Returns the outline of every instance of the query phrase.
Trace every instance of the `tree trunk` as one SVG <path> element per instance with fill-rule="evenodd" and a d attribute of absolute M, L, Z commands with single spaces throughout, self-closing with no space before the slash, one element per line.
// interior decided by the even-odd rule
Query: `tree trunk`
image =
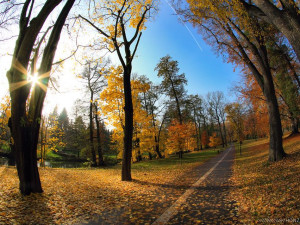
<path fill-rule="evenodd" d="M 274 85 L 272 79 L 272 75 L 268 73 L 268 76 L 264 76 L 264 89 L 263 91 L 266 98 L 269 116 L 270 137 L 269 154 L 269 161 L 271 162 L 278 161 L 282 159 L 287 155 L 284 151 L 282 143 L 282 128 L 279 109 L 278 106 L 277 98 L 276 98 Z"/>
<path fill-rule="evenodd" d="M 73 5 L 75 0 L 68 0 L 58 16 L 44 51 L 39 72 L 40 85 L 34 85 L 32 95 L 29 103 L 30 89 L 31 85 L 27 80 L 27 71 L 34 44 L 41 29 L 50 13 L 62 0 L 51 1 L 47 0 L 35 18 L 30 21 L 26 16 L 31 14 L 31 8 L 29 4 L 34 2 L 28 1 L 25 2 L 21 13 L 20 22 L 20 30 L 14 52 L 11 68 L 7 73 L 7 77 L 10 86 L 11 106 L 11 118 L 13 143 L 16 156 L 17 169 L 20 183 L 20 192 L 25 195 L 36 192 L 41 193 L 42 191 L 37 164 L 37 148 L 42 110 L 47 88 L 50 73 L 58 41 L 59 41 L 61 31 L 69 12 Z M 20 82 L 25 85 L 17 88 L 14 85 Z"/>
<path fill-rule="evenodd" d="M 130 181 L 132 180 L 131 173 L 131 167 L 132 149 L 133 127 L 133 106 L 132 102 L 131 83 L 131 77 L 130 79 L 131 71 L 131 67 L 124 69 L 124 79 L 123 77 L 124 91 L 125 105 L 124 109 L 125 113 L 125 118 L 124 139 L 124 146 L 122 164 L 122 181 Z"/>
<path fill-rule="evenodd" d="M 97 106 L 95 106 L 95 111 L 96 109 L 95 115 L 95 119 L 97 131 L 97 148 L 99 159 L 99 164 L 97 165 L 101 166 L 105 166 L 104 160 L 103 159 L 103 155 L 101 143 L 100 125 L 98 118 L 97 111 Z"/>
<path fill-rule="evenodd" d="M 159 140 L 157 136 L 155 134 L 155 151 L 157 154 L 159 158 L 163 158 L 160 152 L 159 145 Z"/>
<path fill-rule="evenodd" d="M 298 134 L 299 132 L 299 119 L 297 118 L 293 118 L 292 121 L 292 134 Z"/>
<path fill-rule="evenodd" d="M 38 169 L 37 164 L 37 144 L 39 132 L 39 123 L 35 122 L 32 126 L 27 120 L 26 124 L 22 125 L 13 121 L 12 126 L 14 134 L 14 143 L 15 143 L 14 147 L 16 151 L 16 161 L 18 174 L 20 182 L 20 192 L 24 195 L 28 195 L 33 192 L 34 193 L 39 193 L 43 192 L 40 181 Z"/>
<path fill-rule="evenodd" d="M 227 139 L 227 134 L 226 130 L 225 121 L 224 120 L 222 121 L 224 133 L 225 146 L 228 146 Z"/>
<path fill-rule="evenodd" d="M 93 121 L 93 93 L 91 93 L 90 104 L 89 118 L 90 124 L 89 128 L 90 140 L 89 139 L 90 143 L 90 148 L 92 156 L 92 165 L 90 165 L 94 167 L 97 166 L 96 157 L 96 156 L 94 144 L 93 135 L 94 130 Z"/>
<path fill-rule="evenodd" d="M 224 144 L 225 144 L 222 131 L 222 127 L 220 121 L 219 122 L 219 118 L 217 115 L 217 120 L 218 124 L 221 137 L 222 145 L 224 149 Z"/>
<path fill-rule="evenodd" d="M 296 54 L 299 61 L 300 61 L 300 17 L 297 11 L 297 8 L 292 5 L 293 1 L 289 3 L 283 3 L 287 5 L 285 5 L 283 10 L 278 9 L 271 1 L 267 0 L 252 0 L 255 4 L 263 13 L 259 13 L 254 7 L 246 7 L 249 11 L 251 13 L 261 18 L 267 22 L 271 23 L 286 37 L 293 48 Z"/>
<path fill-rule="evenodd" d="M 148 153 L 149 157 L 149 160 L 152 160 L 152 155 L 149 151 Z"/>

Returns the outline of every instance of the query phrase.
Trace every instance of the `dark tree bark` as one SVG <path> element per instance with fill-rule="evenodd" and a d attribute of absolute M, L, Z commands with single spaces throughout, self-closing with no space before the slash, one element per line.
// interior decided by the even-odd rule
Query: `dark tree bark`
<path fill-rule="evenodd" d="M 249 50 L 254 56 L 256 60 L 256 64 L 250 59 L 242 45 L 237 38 L 234 33 L 228 25 L 226 31 L 232 39 L 238 49 L 243 60 L 250 70 L 258 83 L 266 99 L 269 117 L 270 134 L 269 157 L 269 161 L 273 162 L 278 161 L 284 158 L 286 154 L 284 151 L 282 143 L 282 128 L 281 121 L 277 99 L 272 75 L 269 63 L 267 48 L 264 43 L 264 39 L 261 35 L 256 37 L 257 46 L 252 42 L 250 40 L 245 33 L 241 30 L 231 21 L 229 21 L 238 34 L 241 35 L 243 39 L 248 46 Z M 260 24 L 255 24 L 258 26 Z"/>
<path fill-rule="evenodd" d="M 281 160 L 286 155 L 283 149 L 282 140 L 282 136 L 283 136 L 279 109 L 275 93 L 275 90 L 271 74 L 266 75 L 268 76 L 264 76 L 264 88 L 263 93 L 266 98 L 269 115 L 270 138 L 269 155 L 269 161 L 273 162 Z"/>
<path fill-rule="evenodd" d="M 20 32 L 16 44 L 11 68 L 7 73 L 7 77 L 9 82 L 12 107 L 12 114 L 11 118 L 12 124 L 12 134 L 16 156 L 17 169 L 20 182 L 20 192 L 25 195 L 36 192 L 42 192 L 42 189 L 37 164 L 37 148 L 42 110 L 54 56 L 62 28 L 75 0 L 68 0 L 62 10 L 54 26 L 44 51 L 40 68 L 38 72 L 41 85 L 34 86 L 29 105 L 29 110 L 27 111 L 26 103 L 30 93 L 31 85 L 27 82 L 27 78 L 26 74 L 34 44 L 41 29 L 47 18 L 56 6 L 60 4 L 61 0 L 47 0 L 36 17 L 30 21 L 34 1 L 28 0 L 24 3 L 20 18 Z M 22 83 L 26 85 L 18 87 L 17 85 Z"/>
<path fill-rule="evenodd" d="M 123 79 L 124 93 L 125 105 L 124 109 L 125 113 L 124 140 L 124 146 L 122 164 L 122 168 L 121 177 L 122 181 L 132 181 L 131 172 L 132 146 L 133 130 L 133 109 L 131 87 L 131 82 L 132 62 L 135 56 L 140 40 L 142 34 L 140 30 L 146 17 L 147 12 L 151 9 L 151 5 L 144 5 L 144 10 L 141 16 L 133 33 L 133 37 L 130 39 L 128 39 L 126 29 L 126 24 L 130 21 L 126 17 L 128 14 L 127 10 L 131 7 L 125 4 L 129 3 L 125 0 L 123 0 L 121 9 L 117 12 L 112 12 L 112 17 L 114 29 L 114 34 L 112 35 L 105 32 L 100 28 L 94 25 L 94 23 L 87 19 L 81 16 L 80 17 L 90 24 L 94 28 L 102 35 L 112 41 L 116 52 L 119 59 L 123 68 Z M 121 34 L 122 41 L 119 42 L 118 34 Z M 121 50 L 121 45 L 124 50 L 124 56 L 122 55 Z M 133 52 L 131 52 L 131 46 L 135 44 Z"/>
<path fill-rule="evenodd" d="M 295 52 L 299 61 L 300 61 L 300 19 L 299 10 L 296 5 L 295 1 L 285 0 L 280 1 L 283 7 L 282 9 L 277 8 L 272 1 L 266 0 L 253 0 L 255 5 L 248 4 L 243 0 L 241 0 L 245 6 L 245 7 L 249 14 L 262 19 L 267 22 L 274 25 L 288 40 Z"/>
<path fill-rule="evenodd" d="M 122 180 L 124 181 L 128 181 L 132 180 L 131 175 L 131 167 L 132 149 L 133 127 L 133 106 L 132 102 L 131 81 L 131 65 L 128 65 L 124 70 L 124 75 L 123 79 L 124 89 L 125 105 L 124 109 L 125 113 L 125 117 L 124 138 L 124 147 L 122 165 Z"/>
<path fill-rule="evenodd" d="M 103 160 L 103 155 L 101 139 L 101 132 L 100 128 L 101 129 L 99 120 L 97 112 L 98 112 L 98 108 L 96 104 L 96 103 L 94 104 L 95 110 L 95 118 L 97 137 L 97 148 L 99 160 L 98 166 L 105 166 L 104 159 Z"/>
<path fill-rule="evenodd" d="M 94 144 L 94 131 L 93 114 L 93 91 L 91 91 L 90 101 L 89 114 L 89 123 L 90 121 L 89 130 L 89 141 L 90 147 L 92 158 L 92 165 L 90 166 L 94 167 L 97 166 L 96 157 L 95 149 Z M 88 81 L 90 81 L 89 79 Z"/>

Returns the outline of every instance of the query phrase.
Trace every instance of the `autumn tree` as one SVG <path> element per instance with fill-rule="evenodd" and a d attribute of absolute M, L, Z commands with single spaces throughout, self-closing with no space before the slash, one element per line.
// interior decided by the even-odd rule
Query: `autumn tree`
<path fill-rule="evenodd" d="M 208 146 L 209 142 L 209 138 L 206 130 L 204 130 L 203 132 L 202 130 L 201 137 L 201 143 L 204 148 L 206 148 Z"/>
<path fill-rule="evenodd" d="M 160 86 L 156 85 L 153 84 L 149 79 L 142 75 L 139 79 L 140 82 L 149 85 L 149 88 L 141 93 L 141 97 L 140 95 L 142 105 L 144 109 L 151 118 L 151 125 L 152 125 L 150 129 L 152 131 L 152 135 L 154 139 L 155 146 L 152 146 L 155 148 L 155 152 L 159 158 L 162 158 L 162 156 L 160 148 L 160 136 L 162 127 L 165 121 L 164 104 L 159 104 L 160 99 L 161 101 L 162 93 L 160 89 Z M 161 120 L 157 119 L 159 118 L 161 113 L 163 114 Z"/>
<path fill-rule="evenodd" d="M 266 44 L 268 39 L 268 30 L 271 27 L 252 17 L 244 11 L 238 10 L 243 6 L 231 1 L 204 1 L 188 0 L 189 8 L 184 14 L 201 30 L 210 44 L 216 47 L 217 51 L 228 55 L 228 61 L 247 67 L 255 78 L 264 94 L 267 103 L 269 116 L 270 136 L 269 161 L 276 161 L 280 160 L 286 155 L 283 149 L 282 142 L 282 128 L 277 98 L 276 97 L 272 72 L 270 66 L 270 59 Z"/>
<path fill-rule="evenodd" d="M 132 65 L 142 34 L 142 30 L 146 28 L 145 25 L 146 20 L 150 17 L 150 10 L 154 7 L 154 3 L 150 0 L 134 1 L 136 0 L 121 0 L 119 1 L 103 1 L 99 3 L 97 7 L 94 8 L 92 13 L 90 13 L 90 18 L 87 18 L 81 15 L 80 17 L 92 26 L 103 38 L 103 40 L 107 45 L 108 50 L 116 52 L 123 69 L 123 77 L 125 108 L 124 140 L 124 146 L 122 166 L 122 181 L 128 181 L 132 180 L 131 175 L 132 137 L 133 139 L 133 109 L 132 98 L 131 81 Z M 130 38 L 129 35 L 133 35 Z"/>
<path fill-rule="evenodd" d="M 123 68 L 119 66 L 115 68 L 111 66 L 110 73 L 107 77 L 107 87 L 102 91 L 100 95 L 102 112 L 106 116 L 108 120 L 110 125 L 114 127 L 112 138 L 115 142 L 118 150 L 121 155 L 123 154 L 124 148 L 123 144 L 125 124 L 125 111 L 124 107 L 125 103 L 123 85 Z M 145 148 L 145 142 L 149 142 L 149 133 L 151 125 L 151 118 L 143 108 L 141 103 L 140 94 L 149 89 L 149 84 L 140 82 L 138 78 L 131 80 L 132 92 L 133 107 L 134 111 L 133 118 L 133 123 L 134 127 L 133 132 L 134 136 L 133 140 L 132 140 L 134 144 L 133 151 L 134 160 L 141 157 L 140 156 L 142 152 L 141 145 L 143 144 Z"/>
<path fill-rule="evenodd" d="M 6 150 L 5 154 L 3 156 L 9 157 L 8 158 L 8 164 L 14 166 L 15 164 L 15 152 L 13 148 L 11 137 L 10 126 L 11 109 L 11 105 L 9 96 L 7 94 L 2 100 L 0 103 L 0 144 L 1 150 Z"/>
<path fill-rule="evenodd" d="M 226 105 L 225 110 L 227 114 L 227 119 L 234 130 L 235 138 L 240 142 L 242 142 L 243 141 L 245 136 L 244 131 L 244 113 L 245 115 L 244 109 L 242 105 L 238 103 L 232 103 Z"/>
<path fill-rule="evenodd" d="M 42 110 L 54 57 L 56 49 L 64 23 L 75 1 L 76 0 L 68 0 L 60 11 L 51 32 L 42 55 L 38 52 L 38 48 L 33 47 L 43 37 L 38 37 L 49 15 L 62 1 L 60 0 L 48 0 L 36 7 L 34 0 L 26 0 L 22 8 L 19 19 L 19 32 L 15 47 L 13 54 L 11 67 L 7 74 L 11 99 L 11 109 L 12 113 L 11 117 L 12 133 L 14 148 L 16 152 L 16 158 L 18 174 L 20 182 L 20 190 L 22 194 L 27 195 L 33 192 L 42 192 L 37 163 L 37 147 Z M 38 56 L 41 57 L 39 70 L 36 65 Z M 35 73 L 38 79 L 33 79 Z M 27 69 L 31 69 L 30 73 Z"/>
<path fill-rule="evenodd" d="M 97 166 L 96 153 L 94 143 L 94 119 L 96 124 L 97 141 L 98 163 L 99 167 L 104 165 L 103 154 L 101 144 L 100 128 L 99 121 L 99 111 L 98 102 L 100 92 L 102 91 L 105 85 L 105 81 L 104 77 L 108 72 L 110 61 L 101 59 L 94 62 L 92 61 L 87 61 L 86 65 L 82 74 L 80 77 L 85 83 L 86 89 L 89 94 L 89 122 L 90 148 L 92 156 L 92 166 Z"/>
<path fill-rule="evenodd" d="M 192 118 L 191 118 L 194 124 L 196 137 L 197 145 L 197 149 L 199 150 L 203 148 L 201 140 L 201 135 L 204 122 L 203 100 L 199 95 L 189 95 L 187 101 L 186 100 L 187 105 L 186 110 L 189 111 Z"/>
<path fill-rule="evenodd" d="M 169 127 L 168 128 L 168 137 L 166 143 L 166 147 L 168 154 L 177 153 L 179 153 L 184 150 L 182 149 L 192 151 L 196 148 L 195 133 L 194 124 L 190 123 L 184 123 L 180 124 L 180 123 L 177 119 L 173 119 Z"/>
<path fill-rule="evenodd" d="M 239 101 L 244 102 L 245 105 L 247 105 L 245 123 L 245 133 L 248 138 L 257 138 L 266 137 L 269 132 L 269 126 L 268 119 L 269 121 L 268 111 L 265 98 L 260 87 L 255 79 L 251 73 L 247 73 L 247 69 L 245 69 L 243 75 L 242 79 L 240 84 L 234 86 L 234 90 L 237 94 Z"/>
<path fill-rule="evenodd" d="M 184 119 L 182 113 L 182 107 L 186 93 L 184 86 L 187 82 L 186 78 L 184 73 L 180 74 L 179 75 L 179 71 L 178 62 L 174 60 L 168 55 L 166 56 L 161 58 L 155 69 L 158 73 L 158 77 L 162 77 L 163 79 L 161 85 L 161 86 L 165 93 L 170 99 L 170 100 L 174 102 L 176 110 L 176 118 L 179 122 L 180 125 L 183 125 Z M 179 157 L 182 157 L 182 149 L 179 154 Z M 182 139 L 181 141 L 183 145 L 184 140 Z"/>
<path fill-rule="evenodd" d="M 86 135 L 86 126 L 81 115 L 77 115 L 74 122 L 72 131 L 73 135 L 72 134 L 73 139 L 71 143 L 71 147 L 77 151 L 77 157 L 80 158 L 80 152 L 86 145 L 85 137 Z"/>
<path fill-rule="evenodd" d="M 47 130 L 47 148 L 49 151 L 55 151 L 53 152 L 61 151 L 64 147 L 65 149 L 66 144 L 64 141 L 65 132 L 64 131 L 62 125 L 61 125 L 59 120 L 59 116 L 57 112 L 57 106 L 56 106 L 53 111 L 48 117 L 47 122 L 47 124 L 42 124 L 45 126 L 47 126 L 47 129 L 44 127 L 42 128 L 44 132 L 45 131 Z M 59 114 L 61 115 L 65 114 L 63 113 Z M 43 135 L 46 137 L 46 134 Z M 46 121 L 41 121 L 44 122 Z"/>
<path fill-rule="evenodd" d="M 273 71 L 276 91 L 278 97 L 283 107 L 285 112 L 281 111 L 281 115 L 287 117 L 291 121 L 292 127 L 292 134 L 298 133 L 299 120 L 300 112 L 300 85 L 299 76 L 297 70 L 297 62 L 293 61 L 293 60 L 289 53 L 288 46 L 286 46 L 280 35 L 274 35 L 274 38 L 269 41 L 268 45 L 268 49 L 270 52 L 270 65 Z"/>
<path fill-rule="evenodd" d="M 300 61 L 300 42 L 299 44 L 300 36 L 300 28 L 299 1 L 295 0 L 278 0 L 274 1 L 264 0 L 255 0 L 251 1 L 247 0 L 238 0 L 244 7 L 239 10 L 244 10 L 252 16 L 261 19 L 277 28 L 288 40 L 295 52 L 299 61 Z"/>
<path fill-rule="evenodd" d="M 209 106 L 209 111 L 212 117 L 213 117 L 217 124 L 219 129 L 219 133 L 221 138 L 223 147 L 226 145 L 227 145 L 225 119 L 225 104 L 226 106 L 225 100 L 226 102 L 225 97 L 223 93 L 219 91 L 215 92 L 209 93 L 207 95 L 207 102 Z"/>
<path fill-rule="evenodd" d="M 214 132 L 212 136 L 209 137 L 209 146 L 215 148 L 222 143 L 221 142 L 221 141 L 219 137 L 218 137 L 216 132 Z"/>

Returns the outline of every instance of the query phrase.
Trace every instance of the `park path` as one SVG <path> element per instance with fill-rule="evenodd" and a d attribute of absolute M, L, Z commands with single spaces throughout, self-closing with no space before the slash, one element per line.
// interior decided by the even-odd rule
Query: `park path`
<path fill-rule="evenodd" d="M 234 159 L 235 149 L 231 146 L 220 154 L 194 169 L 179 179 L 169 184 L 162 185 L 157 191 L 157 199 L 152 199 L 154 203 L 146 207 L 144 202 L 140 202 L 133 200 L 128 202 L 128 209 L 124 208 L 120 210 L 112 211 L 102 214 L 102 216 L 88 223 L 89 225 L 104 224 L 151 224 L 155 225 L 172 224 L 192 224 L 239 224 L 237 213 L 237 206 L 235 201 L 230 200 L 228 196 L 232 187 L 229 180 L 232 174 L 232 167 Z M 164 200 L 160 199 L 162 191 L 167 196 Z M 135 217 L 134 213 L 136 213 L 137 218 L 133 221 L 132 217 Z M 153 198 L 156 198 L 154 193 Z M 131 212 L 129 215 L 128 210 Z"/>
<path fill-rule="evenodd" d="M 152 225 L 163 224 L 238 224 L 237 207 L 236 202 L 228 198 L 231 186 L 229 179 L 232 174 L 232 167 L 234 159 L 235 150 L 233 145 L 221 154 L 209 161 L 198 167 L 200 178 L 170 207 L 159 217 L 156 220 Z"/>

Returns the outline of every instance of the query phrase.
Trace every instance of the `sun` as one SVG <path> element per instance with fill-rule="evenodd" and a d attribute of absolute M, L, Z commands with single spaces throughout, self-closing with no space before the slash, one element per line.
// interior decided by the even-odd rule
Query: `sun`
<path fill-rule="evenodd" d="M 38 74 L 37 72 L 32 75 L 29 75 L 28 77 L 28 81 L 32 83 L 33 86 L 37 83 L 39 79 Z"/>

